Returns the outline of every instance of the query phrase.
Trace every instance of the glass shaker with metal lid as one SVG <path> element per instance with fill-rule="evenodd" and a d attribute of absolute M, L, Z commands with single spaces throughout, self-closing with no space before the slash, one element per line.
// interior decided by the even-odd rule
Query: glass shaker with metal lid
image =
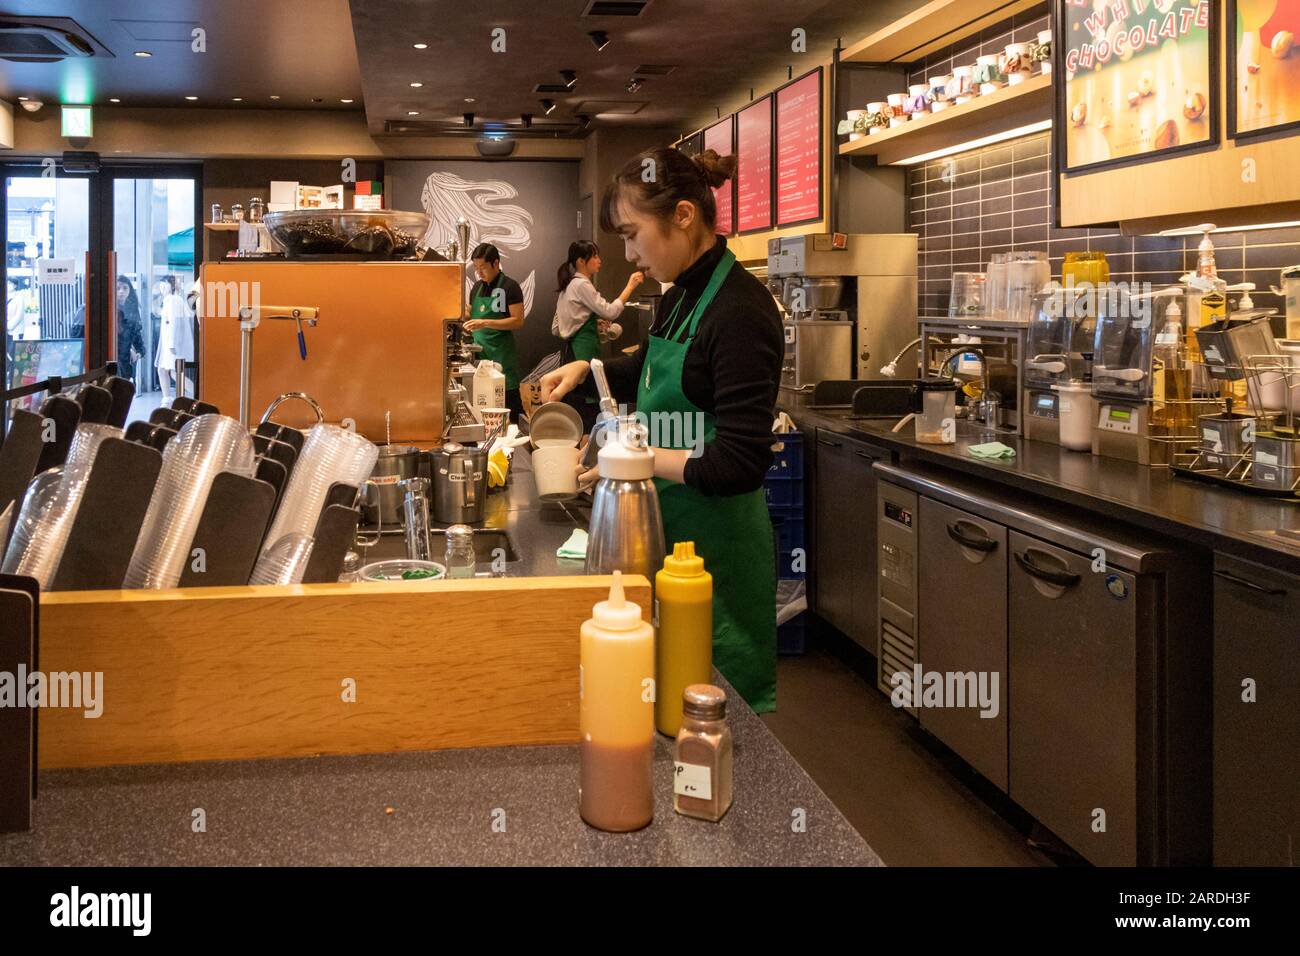
<path fill-rule="evenodd" d="M 449 578 L 471 578 L 475 576 L 476 562 L 472 529 L 463 523 L 449 526 L 445 534 L 446 539 L 445 562 Z"/>
<path fill-rule="evenodd" d="M 250 201 L 248 209 L 248 220 L 253 223 L 259 223 L 263 221 L 263 215 L 265 211 L 265 204 L 263 199 L 259 197 L 253 197 Z"/>

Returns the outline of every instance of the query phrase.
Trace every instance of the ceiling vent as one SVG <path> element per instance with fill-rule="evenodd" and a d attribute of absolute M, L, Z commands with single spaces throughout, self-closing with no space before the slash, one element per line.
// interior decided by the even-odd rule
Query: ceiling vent
<path fill-rule="evenodd" d="M 571 93 L 572 91 L 570 87 L 564 84 L 548 83 L 540 83 L 534 86 L 533 92 L 537 94 L 558 94 L 562 95 Z"/>
<path fill-rule="evenodd" d="M 588 17 L 633 17 L 641 15 L 650 0 L 591 0 L 581 16 Z"/>
<path fill-rule="evenodd" d="M 574 109 L 575 114 L 594 115 L 600 114 L 613 115 L 632 115 L 637 113 L 647 105 L 644 101 L 593 101 L 580 102 Z"/>
<path fill-rule="evenodd" d="M 633 75 L 644 76 L 666 76 L 676 69 L 676 65 L 644 64 L 639 66 L 633 71 Z"/>
<path fill-rule="evenodd" d="M 65 59 L 91 57 L 100 52 L 108 53 L 100 47 L 73 21 L 65 18 L 19 19 L 0 17 L 0 59 L 21 63 L 40 63 L 57 62 Z"/>

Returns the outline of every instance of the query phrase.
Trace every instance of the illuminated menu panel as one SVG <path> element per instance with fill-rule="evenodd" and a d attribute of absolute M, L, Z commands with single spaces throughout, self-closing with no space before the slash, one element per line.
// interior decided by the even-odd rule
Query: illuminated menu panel
<path fill-rule="evenodd" d="M 772 152 L 772 96 L 767 96 L 737 114 L 737 153 L 739 161 L 737 191 L 737 228 L 739 232 L 767 229 L 772 226 L 771 194 L 772 190 L 771 156 Z"/>
<path fill-rule="evenodd" d="M 776 92 L 776 183 L 777 225 L 785 225 L 818 219 L 821 214 L 820 192 L 822 147 L 821 138 L 821 73 L 815 71 Z"/>
<path fill-rule="evenodd" d="M 735 185 L 734 180 L 730 180 L 713 190 L 717 208 L 717 231 L 724 235 L 732 235 L 735 230 L 734 207 L 733 196 Z M 729 116 L 724 121 L 705 130 L 703 136 L 703 146 L 704 150 L 713 149 L 721 158 L 730 155 L 734 152 L 733 142 L 734 116 Z"/>

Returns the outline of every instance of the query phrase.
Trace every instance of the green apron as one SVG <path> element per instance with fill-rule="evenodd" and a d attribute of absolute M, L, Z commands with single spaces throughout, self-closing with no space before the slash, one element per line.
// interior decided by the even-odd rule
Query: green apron
<path fill-rule="evenodd" d="M 596 313 L 591 313 L 587 321 L 568 339 L 563 341 L 562 358 L 565 363 L 579 360 L 587 362 L 600 356 L 600 345 Z M 592 387 L 588 386 L 585 394 L 572 393 L 572 398 L 565 396 L 568 403 L 575 406 L 579 403 L 585 406 L 597 405 L 598 399 Z M 579 408 L 580 413 L 584 410 Z"/>
<path fill-rule="evenodd" d="M 693 541 L 714 581 L 713 614 L 713 663 L 757 713 L 775 710 L 776 703 L 775 555 L 772 526 L 762 489 L 735 496 L 708 496 L 684 484 L 656 478 L 668 548 L 681 541 Z M 715 416 L 703 412 L 684 395 L 681 382 L 684 359 L 699 322 L 735 262 L 734 253 L 726 251 L 699 300 L 686 319 L 678 322 L 681 298 L 666 322 L 662 335 L 651 335 L 637 395 L 637 413 L 674 413 L 703 416 L 705 443 L 715 438 Z M 658 442 L 665 448 L 664 439 L 681 436 L 679 447 L 685 447 L 685 428 L 659 428 Z"/>
<path fill-rule="evenodd" d="M 481 357 L 499 364 L 505 377 L 505 389 L 510 390 L 519 388 L 519 375 L 515 336 L 512 330 L 478 329 L 471 334 L 474 342 L 482 347 Z M 471 300 L 470 319 L 476 319 L 509 317 L 508 306 L 505 312 L 496 312 L 493 308 L 493 290 L 499 287 L 503 275 L 500 271 L 492 284 L 485 287 L 486 294 L 473 296 Z"/>
<path fill-rule="evenodd" d="M 593 358 L 599 357 L 600 351 L 599 333 L 597 323 L 598 319 L 595 313 L 591 313 L 587 321 L 566 341 L 572 356 L 571 360 L 589 361 Z"/>

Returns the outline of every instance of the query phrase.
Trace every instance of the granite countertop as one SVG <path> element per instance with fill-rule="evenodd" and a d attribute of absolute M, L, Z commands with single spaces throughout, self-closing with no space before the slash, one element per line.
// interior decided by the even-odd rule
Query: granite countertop
<path fill-rule="evenodd" d="M 892 434 L 893 420 L 850 419 L 848 409 L 810 408 L 806 397 L 782 391 L 777 403 L 804 429 L 819 428 L 854 437 L 887 449 L 902 459 L 928 462 L 1097 513 L 1206 548 L 1217 550 L 1300 574 L 1300 550 L 1256 531 L 1289 529 L 1300 532 L 1300 504 L 1175 476 L 1169 470 L 1072 451 L 1050 443 L 1028 440 L 1000 432 L 995 437 L 977 425 L 960 422 L 955 445 L 928 445 L 916 443 L 911 426 Z M 997 440 L 1017 450 L 1014 459 L 979 460 L 968 453 L 969 445 Z"/>
<path fill-rule="evenodd" d="M 733 806 L 718 825 L 677 815 L 672 808 L 672 741 L 656 734 L 654 823 L 630 835 L 605 833 L 586 826 L 578 814 L 579 757 L 577 745 L 488 748 L 375 755 L 155 765 L 42 772 L 32 832 L 0 835 L 0 865 L 549 865 L 582 866 L 618 865 L 881 866 L 881 860 L 750 709 L 729 690 L 735 761 Z M 196 807 L 206 814 L 206 833 L 191 830 Z"/>

